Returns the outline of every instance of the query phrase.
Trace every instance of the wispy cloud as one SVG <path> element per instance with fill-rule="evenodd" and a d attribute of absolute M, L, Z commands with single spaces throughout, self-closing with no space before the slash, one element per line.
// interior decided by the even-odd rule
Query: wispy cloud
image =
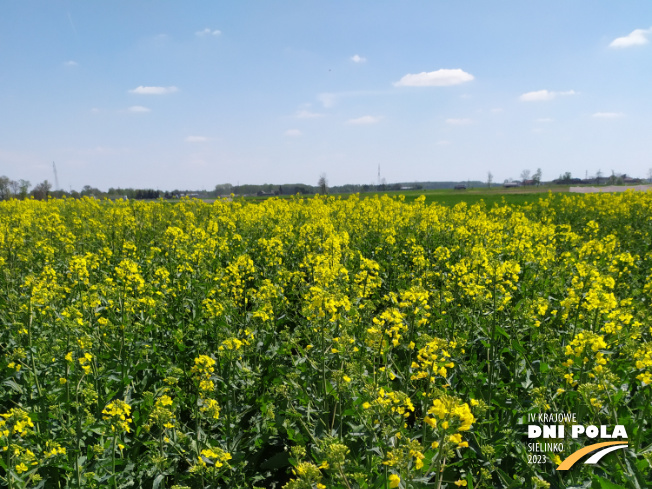
<path fill-rule="evenodd" d="M 550 91 L 543 89 L 545 90 L 534 91 L 525 93 L 519 96 L 519 100 L 528 102 L 533 101 L 549 101 L 561 96 L 575 95 L 577 93 L 573 90 L 563 91 Z"/>
<path fill-rule="evenodd" d="M 450 125 L 468 125 L 473 123 L 474 122 L 472 119 L 466 118 L 448 118 L 447 120 L 446 118 L 446 123 Z"/>
<path fill-rule="evenodd" d="M 63 63 L 63 65 L 67 67 L 75 67 L 79 66 L 79 63 L 75 62 L 77 61 L 70 60 Z"/>
<path fill-rule="evenodd" d="M 163 87 L 159 86 L 140 86 L 134 89 L 128 91 L 133 94 L 156 95 L 162 95 L 177 92 L 178 90 L 176 86 Z"/>
<path fill-rule="evenodd" d="M 146 113 L 151 111 L 152 110 L 148 108 L 143 106 L 137 106 L 132 106 L 128 108 L 129 113 L 130 112 L 137 113 Z"/>
<path fill-rule="evenodd" d="M 439 146 L 447 146 L 451 144 L 451 142 L 447 140 L 440 140 L 435 143 L 435 144 Z"/>
<path fill-rule="evenodd" d="M 195 32 L 195 35 L 201 37 L 209 37 L 211 36 L 216 37 L 220 35 L 221 35 L 221 31 L 208 28 L 205 28 L 205 29 Z"/>
<path fill-rule="evenodd" d="M 602 119 L 613 119 L 620 118 L 624 117 L 624 114 L 620 112 L 597 112 L 592 115 L 592 117 Z"/>
<path fill-rule="evenodd" d="M 397 82 L 392 85 L 396 86 L 412 86 L 416 87 L 437 86 L 446 86 L 457 85 L 474 80 L 474 76 L 460 69 L 438 69 L 440 70 L 429 72 L 424 72 L 416 74 L 408 74 L 404 76 Z"/>
<path fill-rule="evenodd" d="M 285 131 L 284 135 L 290 137 L 298 137 L 302 135 L 302 133 L 300 130 L 296 129 L 289 129 Z"/>
<path fill-rule="evenodd" d="M 624 48 L 634 46 L 638 46 L 648 44 L 649 42 L 648 36 L 652 33 L 652 28 L 647 29 L 636 29 L 626 36 L 616 38 L 610 43 L 609 47 L 616 48 Z"/>
<path fill-rule="evenodd" d="M 322 104 L 324 108 L 328 108 L 332 107 L 335 103 L 337 96 L 336 94 L 328 93 L 323 93 L 318 95 L 318 99 Z"/>
<path fill-rule="evenodd" d="M 295 117 L 302 119 L 306 119 L 323 117 L 324 114 L 312 112 L 308 110 L 300 110 L 295 113 Z"/>
<path fill-rule="evenodd" d="M 535 121 L 535 122 L 540 123 L 550 123 L 554 122 L 554 119 L 550 118 L 537 118 Z"/>
<path fill-rule="evenodd" d="M 350 58 L 353 62 L 358 63 L 363 63 L 367 61 L 368 60 L 364 57 L 360 56 L 357 54 L 356 54 Z"/>
<path fill-rule="evenodd" d="M 184 140 L 185 142 L 192 143 L 199 143 L 206 142 L 210 140 L 210 138 L 202 136 L 187 136 Z"/>
<path fill-rule="evenodd" d="M 393 93 L 397 93 L 392 89 L 388 89 L 384 90 L 358 90 L 352 91 L 330 92 L 324 92 L 317 95 L 317 98 L 324 108 L 328 108 L 332 107 L 344 99 L 356 97 L 365 97 L 381 95 L 387 95 Z"/>
<path fill-rule="evenodd" d="M 357 118 L 351 119 L 346 122 L 347 124 L 358 125 L 366 125 L 378 123 L 381 119 L 382 118 L 378 117 L 367 115 L 368 116 L 364 116 Z"/>

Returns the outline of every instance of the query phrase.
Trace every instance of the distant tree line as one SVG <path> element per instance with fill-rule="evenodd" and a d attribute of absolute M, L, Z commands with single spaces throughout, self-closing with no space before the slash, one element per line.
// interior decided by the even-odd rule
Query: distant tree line
<path fill-rule="evenodd" d="M 329 187 L 326 174 L 321 174 L 315 186 L 297 183 L 280 185 L 272 184 L 253 185 L 253 184 L 233 185 L 229 183 L 218 184 L 211 190 L 183 190 L 177 189 L 164 191 L 150 188 L 109 188 L 106 192 L 86 184 L 80 191 L 53 190 L 50 182 L 45 180 L 33 187 L 29 181 L 23 179 L 13 180 L 6 176 L 0 176 L 0 200 L 33 198 L 43 200 L 49 197 L 60 198 L 64 197 L 75 198 L 88 197 L 117 199 L 122 198 L 139 200 L 174 199 L 185 197 L 208 199 L 228 196 L 232 194 L 237 196 L 254 195 L 270 196 L 277 195 L 301 195 L 378 192 L 412 190 L 451 189 L 463 183 L 467 188 L 491 186 L 494 176 L 489 172 L 486 182 L 477 181 L 413 182 L 386 183 L 384 179 L 378 184 L 348 184 Z M 608 177 L 604 177 L 602 171 L 598 170 L 594 176 L 583 179 L 573 178 L 570 172 L 566 172 L 551 182 L 557 184 L 602 184 L 613 185 L 639 183 L 643 180 L 614 172 Z M 540 185 L 542 176 L 541 168 L 533 174 L 528 170 L 522 171 L 520 185 Z M 648 181 L 652 183 L 652 168 L 648 173 Z M 513 182 L 510 178 L 505 182 Z"/>
<path fill-rule="evenodd" d="M 23 199 L 27 197 L 31 183 L 25 180 L 21 180 L 15 181 L 6 176 L 0 176 L 0 200 L 7 200 L 11 198 L 18 198 Z"/>
<path fill-rule="evenodd" d="M 38 184 L 30 191 L 31 185 L 29 181 L 22 179 L 15 181 L 4 175 L 0 177 L 0 200 L 7 200 L 13 198 L 20 199 L 24 199 L 31 196 L 39 200 L 47 199 L 51 192 L 52 185 L 46 180 Z"/>

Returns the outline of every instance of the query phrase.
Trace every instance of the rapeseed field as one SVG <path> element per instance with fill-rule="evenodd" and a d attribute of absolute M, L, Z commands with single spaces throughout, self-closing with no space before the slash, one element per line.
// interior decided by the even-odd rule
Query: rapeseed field
<path fill-rule="evenodd" d="M 272 199 L 262 202 L 185 200 L 177 204 L 93 200 L 5 201 L 0 206 L 0 486 L 11 488 L 254 488 L 316 489 L 391 488 L 643 488 L 649 484 L 652 450 L 652 192 L 552 196 L 527 205 L 426 205 L 422 197 L 408 204 L 401 197 Z M 570 471 L 556 471 L 562 460 L 592 440 L 571 437 L 570 425 L 561 439 L 528 439 L 528 419 L 554 413 L 574 413 L 579 424 L 625 428 L 627 449 L 614 451 L 595 466 L 579 463 Z M 541 442 L 544 448 L 532 451 L 532 442 Z"/>

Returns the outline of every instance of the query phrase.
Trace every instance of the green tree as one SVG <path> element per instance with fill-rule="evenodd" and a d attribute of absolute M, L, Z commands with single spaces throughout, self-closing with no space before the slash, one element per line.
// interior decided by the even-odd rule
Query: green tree
<path fill-rule="evenodd" d="M 44 181 L 36 185 L 32 191 L 32 194 L 36 200 L 46 200 L 49 194 L 52 187 L 48 180 L 44 180 Z"/>
<path fill-rule="evenodd" d="M 541 168 L 538 168 L 537 170 L 532 177 L 533 180 L 537 186 L 539 186 L 541 182 L 542 174 Z"/>
<path fill-rule="evenodd" d="M 328 192 L 328 182 L 327 177 L 325 173 L 322 173 L 319 178 L 318 183 L 319 191 L 321 195 L 326 195 Z"/>

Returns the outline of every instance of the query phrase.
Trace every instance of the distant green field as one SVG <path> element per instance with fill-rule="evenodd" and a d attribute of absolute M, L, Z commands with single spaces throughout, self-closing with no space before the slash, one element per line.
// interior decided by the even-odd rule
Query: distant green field
<path fill-rule="evenodd" d="M 465 190 L 454 190 L 450 189 L 438 190 L 415 190 L 359 193 L 361 198 L 372 198 L 377 195 L 387 195 L 391 197 L 405 196 L 405 201 L 410 202 L 425 194 L 427 204 L 435 202 L 440 204 L 453 206 L 461 202 L 465 202 L 471 205 L 483 200 L 489 207 L 498 204 L 522 205 L 536 201 L 540 198 L 545 198 L 549 191 L 556 192 L 567 192 L 569 187 L 561 186 L 540 187 L 505 189 L 501 187 L 487 188 L 480 188 Z M 252 196 L 243 198 L 248 201 L 263 201 L 270 197 L 260 197 Z M 335 197 L 345 199 L 352 194 L 331 194 Z M 279 198 L 291 198 L 291 196 L 280 196 Z"/>
<path fill-rule="evenodd" d="M 568 191 L 568 187 L 542 187 L 507 189 L 501 187 L 460 190 L 445 189 L 441 190 L 419 190 L 374 192 L 360 194 L 361 198 L 370 198 L 376 195 L 387 195 L 391 197 L 405 195 L 405 202 L 411 202 L 423 194 L 426 198 L 427 205 L 435 202 L 443 205 L 448 205 L 452 206 L 462 202 L 472 205 L 482 200 L 489 206 L 500 204 L 522 205 L 546 197 L 549 191 L 558 192 Z M 349 194 L 336 194 L 346 199 Z"/>

